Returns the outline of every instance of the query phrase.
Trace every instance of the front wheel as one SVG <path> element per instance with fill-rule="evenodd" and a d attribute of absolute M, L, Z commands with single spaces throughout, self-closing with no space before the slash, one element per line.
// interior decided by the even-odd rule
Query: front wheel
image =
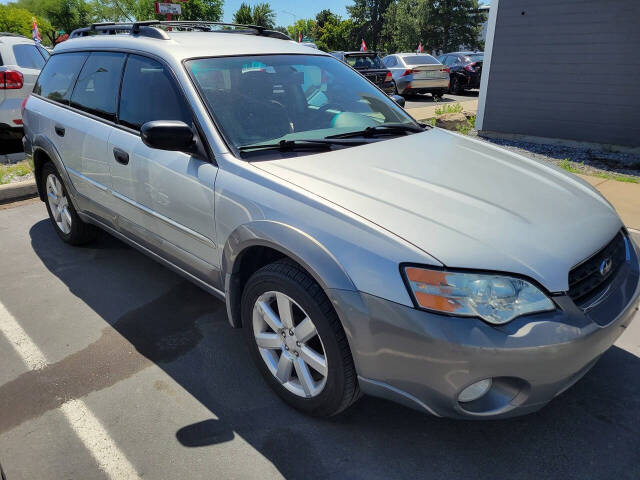
<path fill-rule="evenodd" d="M 462 83 L 459 78 L 456 76 L 451 80 L 450 93 L 451 93 L 455 95 L 459 95 L 463 93 L 463 90 Z"/>
<path fill-rule="evenodd" d="M 278 261 L 262 268 L 250 278 L 244 290 L 242 300 L 242 316 L 244 332 L 253 358 L 268 384 L 283 400 L 295 408 L 311 415 L 328 417 L 339 413 L 355 402 L 360 396 L 355 369 L 345 334 L 337 315 L 325 293 L 310 275 L 296 264 L 286 261 Z"/>

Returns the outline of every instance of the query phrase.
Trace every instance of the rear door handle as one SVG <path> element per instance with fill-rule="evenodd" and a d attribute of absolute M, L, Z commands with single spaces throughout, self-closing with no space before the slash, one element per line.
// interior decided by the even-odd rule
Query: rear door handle
<path fill-rule="evenodd" d="M 65 127 L 55 126 L 54 129 L 57 135 L 61 137 L 64 137 L 65 133 Z"/>
<path fill-rule="evenodd" d="M 119 163 L 123 165 L 127 165 L 129 162 L 129 154 L 121 149 L 114 147 L 113 152 L 115 160 Z"/>

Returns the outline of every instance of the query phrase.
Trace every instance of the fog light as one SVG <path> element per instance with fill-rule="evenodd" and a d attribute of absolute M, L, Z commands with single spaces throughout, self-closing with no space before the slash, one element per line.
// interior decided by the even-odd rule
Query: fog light
<path fill-rule="evenodd" d="M 491 387 L 492 383 L 492 379 L 488 378 L 475 383 L 471 385 L 466 388 L 460 393 L 458 398 L 459 402 L 470 402 L 476 400 L 486 394 Z"/>

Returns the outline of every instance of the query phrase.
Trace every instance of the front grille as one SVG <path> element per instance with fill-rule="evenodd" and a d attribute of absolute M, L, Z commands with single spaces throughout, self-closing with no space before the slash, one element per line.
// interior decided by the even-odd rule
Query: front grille
<path fill-rule="evenodd" d="M 615 274 L 624 263 L 626 258 L 626 245 L 623 232 L 619 232 L 613 240 L 597 253 L 582 263 L 571 270 L 569 274 L 569 295 L 575 303 L 579 305 L 600 293 L 607 287 Z"/>

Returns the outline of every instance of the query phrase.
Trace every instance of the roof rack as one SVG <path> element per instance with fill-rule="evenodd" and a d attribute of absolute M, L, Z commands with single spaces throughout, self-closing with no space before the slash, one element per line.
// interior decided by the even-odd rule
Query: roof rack
<path fill-rule="evenodd" d="M 118 23 L 114 22 L 95 23 L 87 27 L 76 29 L 70 35 L 70 39 L 93 35 L 111 35 L 128 33 L 136 35 L 165 40 L 170 39 L 166 29 L 174 29 L 186 31 L 199 31 L 221 33 L 231 33 L 256 35 L 287 40 L 292 40 L 289 36 L 281 32 L 270 30 L 262 26 L 203 21 L 170 21 L 148 20 L 147 21 L 127 22 Z"/>

